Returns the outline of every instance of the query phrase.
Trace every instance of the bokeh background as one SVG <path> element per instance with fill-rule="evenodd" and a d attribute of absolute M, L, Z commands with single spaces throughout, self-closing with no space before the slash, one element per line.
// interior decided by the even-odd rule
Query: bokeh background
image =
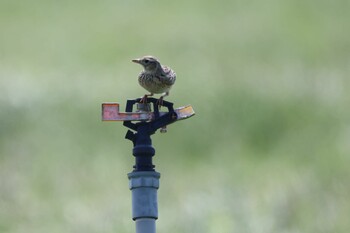
<path fill-rule="evenodd" d="M 124 138 L 126 130 L 120 123 L 101 122 L 101 102 L 117 101 L 125 106 L 126 100 L 141 97 L 146 92 L 136 83 L 141 67 L 130 62 L 133 58 L 150 54 L 154 55 L 177 72 L 178 80 L 167 100 L 174 102 L 176 107 L 192 104 L 196 112 L 196 117 L 169 126 L 168 133 L 153 135 L 156 169 L 162 174 L 159 195 L 159 219 L 157 223 L 158 232 L 249 233 L 349 232 L 350 200 L 350 96 L 349 92 L 350 58 L 350 2 L 346 0 L 273 0 L 165 1 L 135 0 L 67 1 L 34 0 L 30 1 L 0 0 L 0 233 L 122 232 L 130 233 L 135 231 L 131 215 L 131 195 L 126 174 L 131 171 L 134 160 L 131 154 L 132 144 Z"/>

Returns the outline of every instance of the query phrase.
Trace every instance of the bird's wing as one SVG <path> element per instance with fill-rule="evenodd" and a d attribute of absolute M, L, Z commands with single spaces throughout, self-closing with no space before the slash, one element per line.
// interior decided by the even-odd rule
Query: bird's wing
<path fill-rule="evenodd" d="M 162 68 L 164 72 L 164 82 L 169 85 L 173 85 L 175 83 L 176 79 L 176 74 L 173 70 L 166 66 L 163 66 Z"/>

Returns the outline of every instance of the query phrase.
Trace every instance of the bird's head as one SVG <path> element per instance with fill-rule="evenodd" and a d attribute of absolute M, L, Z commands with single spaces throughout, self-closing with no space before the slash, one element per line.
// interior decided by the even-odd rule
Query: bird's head
<path fill-rule="evenodd" d="M 133 58 L 132 62 L 137 63 L 143 66 L 145 70 L 150 72 L 155 71 L 160 67 L 160 63 L 159 62 L 155 57 L 151 56 L 145 56 L 140 58 L 134 59 Z"/>

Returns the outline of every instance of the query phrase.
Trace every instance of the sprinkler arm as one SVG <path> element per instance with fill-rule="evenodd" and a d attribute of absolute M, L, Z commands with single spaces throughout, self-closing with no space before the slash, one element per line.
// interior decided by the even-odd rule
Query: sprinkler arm
<path fill-rule="evenodd" d="M 119 107 L 119 103 L 109 102 L 111 103 L 103 103 L 102 106 L 102 121 L 151 121 L 155 119 L 155 113 L 151 112 L 142 111 L 138 112 L 120 112 Z M 194 115 L 195 113 L 191 105 L 187 105 L 187 106 L 180 107 L 174 110 L 176 114 L 176 120 L 183 120 L 188 118 Z M 169 112 L 159 112 L 159 117 L 163 116 Z"/>

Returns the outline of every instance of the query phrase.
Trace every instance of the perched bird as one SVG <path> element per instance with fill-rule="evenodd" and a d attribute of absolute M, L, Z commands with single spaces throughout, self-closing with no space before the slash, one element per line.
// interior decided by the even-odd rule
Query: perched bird
<path fill-rule="evenodd" d="M 148 91 L 151 93 L 143 96 L 140 102 L 147 103 L 147 96 L 153 96 L 153 94 L 162 94 L 159 100 L 159 105 L 162 105 L 163 98 L 169 95 L 169 92 L 176 79 L 176 74 L 173 70 L 166 66 L 162 66 L 159 61 L 155 57 L 151 56 L 145 56 L 131 61 L 139 64 L 143 66 L 144 70 L 139 74 L 138 79 L 139 84 Z"/>

